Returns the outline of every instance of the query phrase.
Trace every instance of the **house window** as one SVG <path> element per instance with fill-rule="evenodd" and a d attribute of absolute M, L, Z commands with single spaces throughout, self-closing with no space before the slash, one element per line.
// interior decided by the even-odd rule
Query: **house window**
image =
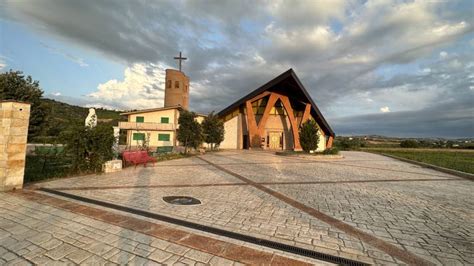
<path fill-rule="evenodd" d="M 145 133 L 133 133 L 133 140 L 142 141 L 146 140 L 145 139 Z"/>
<path fill-rule="evenodd" d="M 139 123 L 143 123 L 144 121 L 144 117 L 142 116 L 137 116 L 136 118 L 136 122 Z"/>
<path fill-rule="evenodd" d="M 158 140 L 161 141 L 170 141 L 170 134 L 158 134 Z"/>
<path fill-rule="evenodd" d="M 165 124 L 169 123 L 169 117 L 161 117 L 161 123 Z"/>
<path fill-rule="evenodd" d="M 173 81 L 169 80 L 167 82 L 167 88 L 171 88 L 172 86 L 172 82 Z"/>
<path fill-rule="evenodd" d="M 179 81 L 175 81 L 175 88 L 179 88 Z"/>

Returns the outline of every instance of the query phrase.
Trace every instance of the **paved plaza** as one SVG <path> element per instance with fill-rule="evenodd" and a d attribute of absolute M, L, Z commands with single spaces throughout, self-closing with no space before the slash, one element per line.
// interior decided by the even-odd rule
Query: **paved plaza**
<path fill-rule="evenodd" d="M 276 156 L 268 152 L 246 151 L 224 151 L 195 157 L 157 163 L 154 167 L 131 167 L 117 173 L 68 178 L 35 184 L 34 188 L 44 187 L 77 196 L 141 210 L 319 252 L 368 264 L 417 264 L 460 265 L 474 264 L 474 206 L 472 181 L 377 155 L 360 152 L 343 152 L 344 158 L 333 160 Z M 167 223 L 125 212 L 42 192 L 15 193 L 1 194 L 0 201 L 0 263 L 46 264 L 47 262 L 95 264 L 100 263 L 163 264 L 252 264 L 258 261 L 244 261 L 244 255 L 265 258 L 267 263 L 282 264 L 325 264 L 325 262 Z M 171 205 L 161 200 L 165 196 L 190 196 L 199 199 L 203 204 L 190 206 Z M 227 250 L 216 252 L 205 245 L 184 240 L 200 236 L 201 242 L 228 243 Z M 177 232 L 186 232 L 186 237 L 170 237 L 163 228 L 173 228 Z M 161 231 L 144 229 L 155 223 Z M 245 251 L 235 252 L 236 247 L 245 247 Z M 147 223 L 139 228 L 140 220 Z"/>

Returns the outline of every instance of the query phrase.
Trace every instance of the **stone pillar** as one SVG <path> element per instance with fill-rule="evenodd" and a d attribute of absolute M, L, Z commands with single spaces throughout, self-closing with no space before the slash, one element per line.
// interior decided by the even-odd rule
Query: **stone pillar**
<path fill-rule="evenodd" d="M 30 104 L 12 101 L 0 101 L 0 177 L 0 191 L 6 191 L 14 189 L 21 189 L 23 185 L 27 139 L 30 111 Z"/>

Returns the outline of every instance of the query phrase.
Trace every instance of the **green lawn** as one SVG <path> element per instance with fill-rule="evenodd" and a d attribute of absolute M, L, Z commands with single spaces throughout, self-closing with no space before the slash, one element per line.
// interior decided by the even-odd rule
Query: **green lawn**
<path fill-rule="evenodd" d="M 404 158 L 452 169 L 460 171 L 474 174 L 474 151 L 466 150 L 444 149 L 402 149 L 404 148 L 384 149 L 363 149 L 367 151 L 379 153 L 383 153 Z"/>

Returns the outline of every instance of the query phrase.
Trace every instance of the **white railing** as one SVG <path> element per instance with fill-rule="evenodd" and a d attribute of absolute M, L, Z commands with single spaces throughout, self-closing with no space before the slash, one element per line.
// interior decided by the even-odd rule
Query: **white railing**
<path fill-rule="evenodd" d="M 160 123 L 144 122 L 140 123 L 134 122 L 119 122 L 119 128 L 121 129 L 136 130 L 175 130 L 175 126 L 174 124 L 166 123 Z"/>

